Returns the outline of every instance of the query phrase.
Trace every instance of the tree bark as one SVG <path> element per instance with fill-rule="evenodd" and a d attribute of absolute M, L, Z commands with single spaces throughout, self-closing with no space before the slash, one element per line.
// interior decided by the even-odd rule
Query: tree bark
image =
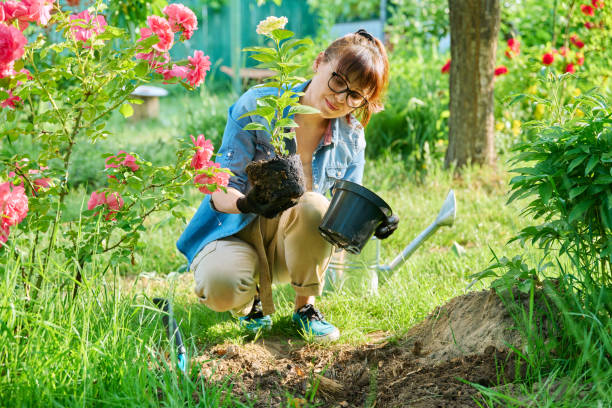
<path fill-rule="evenodd" d="M 446 168 L 454 163 L 459 168 L 465 165 L 474 163 L 492 165 L 497 161 L 494 140 L 494 75 L 498 35 L 500 26 L 500 0 L 449 0 L 451 40 L 450 98 L 449 143 L 445 160 Z"/>

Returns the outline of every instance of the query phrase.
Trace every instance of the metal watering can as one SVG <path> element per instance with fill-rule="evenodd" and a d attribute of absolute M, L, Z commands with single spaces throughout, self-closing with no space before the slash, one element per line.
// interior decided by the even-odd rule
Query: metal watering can
<path fill-rule="evenodd" d="M 456 216 L 456 201 L 454 191 L 450 190 L 435 220 L 415 238 L 388 264 L 382 264 L 381 260 L 380 239 L 372 238 L 375 243 L 375 256 L 368 256 L 368 249 L 372 249 L 366 247 L 362 256 L 358 257 L 345 254 L 347 256 L 333 256 L 327 271 L 329 283 L 333 286 L 338 286 L 342 284 L 342 280 L 346 273 L 359 270 L 360 271 L 367 270 L 369 280 L 368 291 L 373 294 L 377 293 L 379 284 L 379 275 L 390 276 L 395 269 L 402 264 L 430 237 L 442 226 L 453 226 Z"/>

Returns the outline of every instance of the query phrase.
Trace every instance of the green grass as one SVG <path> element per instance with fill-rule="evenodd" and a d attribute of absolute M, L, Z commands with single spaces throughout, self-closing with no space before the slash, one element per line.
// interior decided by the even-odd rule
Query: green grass
<path fill-rule="evenodd" d="M 207 347 L 222 342 L 243 343 L 251 340 L 228 313 L 216 313 L 199 304 L 193 292 L 193 279 L 189 273 L 179 273 L 187 262 L 174 246 L 185 225 L 168 214 L 156 214 L 147 224 L 149 231 L 134 256 L 134 264 L 117 267 L 102 277 L 97 264 L 89 265 L 84 274 L 84 283 L 75 301 L 71 298 L 72 278 L 53 262 L 44 275 L 44 285 L 35 302 L 24 293 L 20 264 L 4 264 L 0 282 L 0 406 L 193 406 L 192 393 L 200 396 L 199 406 L 241 406 L 230 395 L 231 381 L 212 386 L 196 380 L 197 367 L 192 367 L 190 376 L 183 376 L 174 368 L 160 315 L 150 300 L 155 295 L 172 299 L 190 357 L 197 356 Z M 326 291 L 317 303 L 328 319 L 341 329 L 340 343 L 359 344 L 368 341 L 369 334 L 382 332 L 397 339 L 439 305 L 465 292 L 473 274 L 488 267 L 494 253 L 510 257 L 520 254 L 533 263 L 539 261 L 539 251 L 506 242 L 531 221 L 520 216 L 520 204 L 506 205 L 509 175 L 503 159 L 498 170 L 468 168 L 456 179 L 437 162 L 428 162 L 428 176 L 420 183 L 406 169 L 405 159 L 389 155 L 368 162 L 363 183 L 383 197 L 401 218 L 399 230 L 381 244 L 381 260 L 387 264 L 434 219 L 450 188 L 456 190 L 457 218 L 454 227 L 441 229 L 392 275 L 382 280 L 376 297 L 368 293 L 368 280 L 365 271 L 350 273 L 341 288 Z M 74 218 L 94 185 L 103 182 L 96 169 L 104 168 L 100 152 L 120 150 L 134 151 L 151 161 L 168 161 L 178 140 L 201 133 L 219 141 L 231 95 L 214 97 L 204 92 L 194 97 L 179 96 L 163 99 L 160 119 L 134 123 L 115 116 L 109 120 L 115 134 L 93 150 L 82 151 L 84 158 L 75 165 L 83 180 L 67 199 L 66 217 Z M 512 393 L 484 389 L 491 406 L 522 406 L 517 401 L 535 401 L 538 406 L 575 406 L 580 391 L 586 392 L 589 406 L 609 406 L 612 375 L 599 361 L 611 358 L 599 350 L 610 350 L 610 327 L 600 327 L 590 318 L 589 309 L 580 310 L 567 324 L 574 347 L 571 357 L 546 357 L 543 346 L 535 342 L 532 375 Z M 277 309 L 271 336 L 301 339 L 290 321 L 294 292 L 287 284 L 274 289 Z M 554 379 L 548 373 L 574 380 L 576 393 L 569 393 L 559 405 L 546 395 Z M 195 188 L 188 194 L 193 213 L 203 197 Z M 485 288 L 487 281 L 476 283 L 470 290 Z M 373 240 L 363 253 L 373 253 Z M 466 252 L 454 252 L 453 247 L 461 246 Z M 533 383 L 545 384 L 534 391 Z"/>

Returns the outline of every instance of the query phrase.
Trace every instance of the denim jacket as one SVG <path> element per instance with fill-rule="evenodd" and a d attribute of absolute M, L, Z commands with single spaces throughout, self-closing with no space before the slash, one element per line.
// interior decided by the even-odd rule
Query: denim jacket
<path fill-rule="evenodd" d="M 230 178 L 228 187 L 232 187 L 246 194 L 250 188 L 245 169 L 250 162 L 274 157 L 274 149 L 270 141 L 270 136 L 264 131 L 251 131 L 243 130 L 244 126 L 253 121 L 266 123 L 264 118 L 257 116 L 251 116 L 239 119 L 243 114 L 256 109 L 258 98 L 277 92 L 277 88 L 265 87 L 255 87 L 245 92 L 229 110 L 221 147 L 218 151 L 216 161 L 223 168 L 229 168 L 234 175 Z M 364 151 L 366 146 L 363 128 L 354 116 L 333 119 L 330 124 L 331 137 L 324 137 L 314 151 L 312 165 L 312 183 L 313 191 L 324 194 L 330 190 L 336 179 L 343 179 L 361 184 L 365 162 Z M 230 214 L 217 211 L 210 205 L 211 198 L 208 194 L 203 200 L 195 214 L 177 241 L 177 247 L 187 258 L 190 265 L 199 251 L 210 242 L 233 235 L 245 228 L 258 215 L 252 214 Z M 295 140 L 286 140 L 286 145 L 291 154 L 296 152 Z M 303 92 L 309 82 L 305 82 L 292 89 L 297 92 Z"/>

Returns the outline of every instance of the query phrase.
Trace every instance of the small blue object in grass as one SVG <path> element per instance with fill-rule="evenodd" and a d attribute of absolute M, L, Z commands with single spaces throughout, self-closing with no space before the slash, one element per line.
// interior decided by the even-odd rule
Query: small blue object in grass
<path fill-rule="evenodd" d="M 184 346 L 181 334 L 177 323 L 173 315 L 172 307 L 169 301 L 164 298 L 154 298 L 153 301 L 163 312 L 165 312 L 162 318 L 164 324 L 167 330 L 170 341 L 172 343 L 176 346 L 177 360 L 178 367 L 184 372 L 186 371 L 186 349 Z"/>

